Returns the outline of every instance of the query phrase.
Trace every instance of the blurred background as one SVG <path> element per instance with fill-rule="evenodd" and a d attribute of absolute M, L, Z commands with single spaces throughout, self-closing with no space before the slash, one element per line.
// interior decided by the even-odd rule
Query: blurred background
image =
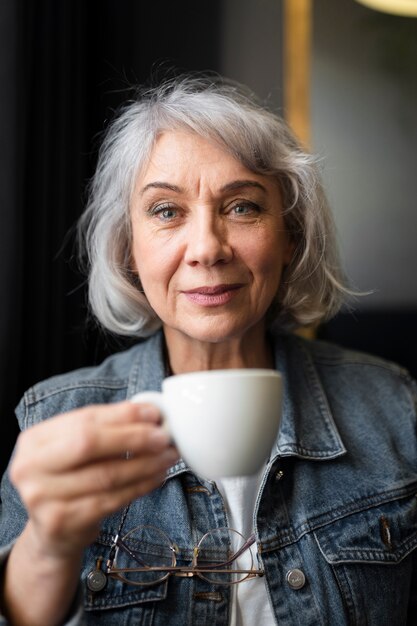
<path fill-rule="evenodd" d="M 317 330 L 317 336 L 397 361 L 417 376 L 417 203 L 416 198 L 417 156 L 417 19 L 374 11 L 352 0 L 192 0 L 141 2 L 134 0 L 102 0 L 99 4 L 77 0 L 0 0 L 0 283 L 2 296 L 0 310 L 0 470 L 5 467 L 17 433 L 13 410 L 25 389 L 48 376 L 98 362 L 125 344 L 105 336 L 86 322 L 85 283 L 76 265 L 73 230 L 85 202 L 85 187 L 94 169 L 100 135 L 117 106 L 126 99 L 128 86 L 165 73 L 169 70 L 214 70 L 245 83 L 290 121 L 302 140 L 321 156 L 324 180 L 336 219 L 346 272 L 357 289 L 373 293 L 356 301 L 353 310 L 345 311 Z"/>

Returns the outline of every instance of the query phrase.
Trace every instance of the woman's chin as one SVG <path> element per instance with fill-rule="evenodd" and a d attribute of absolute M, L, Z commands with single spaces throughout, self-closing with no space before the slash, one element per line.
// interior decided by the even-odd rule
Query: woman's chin
<path fill-rule="evenodd" d="M 234 341 L 244 340 L 247 335 L 252 333 L 256 325 L 228 320 L 213 319 L 202 322 L 201 319 L 197 319 L 192 323 L 175 328 L 164 326 L 165 334 L 169 337 L 173 338 L 174 334 L 178 336 L 178 340 L 182 339 L 188 341 L 198 342 L 202 344 L 219 344 Z"/>

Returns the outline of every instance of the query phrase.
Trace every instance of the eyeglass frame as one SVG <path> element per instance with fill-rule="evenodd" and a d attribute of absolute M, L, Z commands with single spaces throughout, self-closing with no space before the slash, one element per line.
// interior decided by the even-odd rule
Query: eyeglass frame
<path fill-rule="evenodd" d="M 253 567 L 249 569 L 224 569 L 224 567 L 232 563 L 237 559 L 257 541 L 254 532 L 246 540 L 240 532 L 228 527 L 222 527 L 211 529 L 204 534 L 193 548 L 193 557 L 191 566 L 177 566 L 176 561 L 178 548 L 165 532 L 158 528 L 151 525 L 139 525 L 124 536 L 142 528 L 154 529 L 166 537 L 172 556 L 172 566 L 145 566 L 134 568 L 114 568 L 113 564 L 116 558 L 117 552 L 120 548 L 138 563 L 138 556 L 133 553 L 120 536 L 119 532 L 114 536 L 106 566 L 106 572 L 107 576 L 131 585 L 141 587 L 150 587 L 161 583 L 173 576 L 189 578 L 196 576 L 211 584 L 220 585 L 235 585 L 257 577 L 264 577 L 264 571 Z M 215 566 L 201 568 L 197 566 L 200 545 L 209 534 L 221 530 L 235 532 L 245 540 L 243 546 L 228 560 Z M 132 581 L 122 575 L 123 572 L 165 572 L 164 576 L 155 581 L 145 582 Z M 223 574 L 247 574 L 243 578 L 233 581 L 213 581 L 203 575 L 213 572 Z"/>

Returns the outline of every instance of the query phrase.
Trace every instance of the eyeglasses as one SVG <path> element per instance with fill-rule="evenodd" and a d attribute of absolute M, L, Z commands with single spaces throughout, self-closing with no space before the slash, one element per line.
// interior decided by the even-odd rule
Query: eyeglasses
<path fill-rule="evenodd" d="M 254 533 L 247 540 L 238 531 L 224 527 L 208 531 L 191 550 L 181 552 L 176 544 L 161 530 L 153 526 L 143 525 L 135 528 L 121 538 L 116 534 L 111 548 L 106 571 L 107 576 L 120 580 L 130 585 L 143 586 L 155 585 L 166 580 L 171 576 L 188 577 L 196 576 L 210 583 L 224 585 L 234 585 L 264 574 L 263 570 L 254 568 L 251 548 L 255 543 Z M 191 561 L 191 565 L 179 565 L 179 561 L 187 562 Z"/>

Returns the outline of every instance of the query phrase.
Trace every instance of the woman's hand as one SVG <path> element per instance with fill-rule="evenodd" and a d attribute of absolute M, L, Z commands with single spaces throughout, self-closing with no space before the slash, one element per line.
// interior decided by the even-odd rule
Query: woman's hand
<path fill-rule="evenodd" d="M 124 402 L 110 405 L 93 405 L 58 416 L 30 428 L 19 436 L 9 476 L 19 492 L 30 519 L 11 552 L 6 566 L 1 597 L 2 609 L 11 624 L 22 626 L 56 626 L 65 620 L 77 587 L 83 550 L 97 535 L 101 518 L 123 507 L 134 498 L 144 495 L 160 485 L 165 476 L 166 469 L 174 463 L 179 455 L 170 444 L 168 435 L 159 425 L 160 417 L 156 408 L 150 405 Z"/>
<path fill-rule="evenodd" d="M 27 430 L 19 436 L 15 456 L 11 466 L 10 477 L 19 492 L 28 512 L 30 533 L 41 551 L 47 556 L 63 559 L 79 554 L 95 538 L 102 518 L 123 506 L 133 499 L 145 494 L 160 485 L 164 478 L 166 469 L 179 457 L 176 451 L 170 444 L 168 435 L 159 425 L 160 417 L 156 408 L 150 405 L 123 402 L 115 404 L 88 406 L 47 420 Z"/>

